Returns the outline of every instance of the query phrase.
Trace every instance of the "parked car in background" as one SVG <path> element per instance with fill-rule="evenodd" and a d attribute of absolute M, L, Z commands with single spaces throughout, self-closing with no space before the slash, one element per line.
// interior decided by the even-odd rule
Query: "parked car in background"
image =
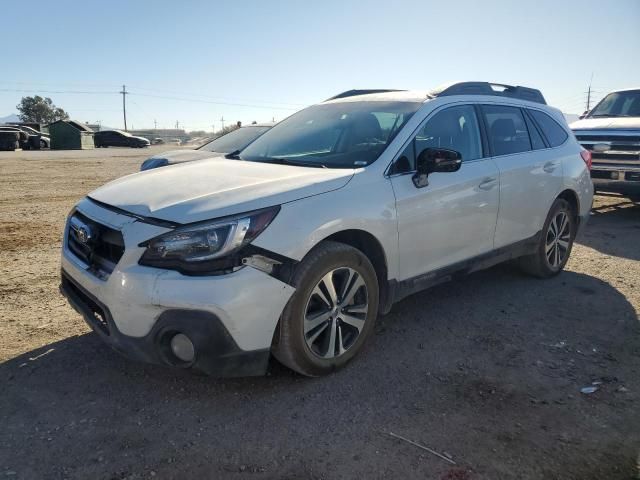
<path fill-rule="evenodd" d="M 240 151 L 273 126 L 272 122 L 263 124 L 255 124 L 241 127 L 217 138 L 214 140 L 194 150 L 188 149 L 168 151 L 153 156 L 143 162 L 139 170 L 143 171 L 178 163 L 182 163 L 207 158 L 214 156 L 219 156 Z"/>
<path fill-rule="evenodd" d="M 150 144 L 149 140 L 143 137 L 135 136 L 119 130 L 102 130 L 94 133 L 94 138 L 95 148 L 106 147 L 124 147 L 141 148 L 149 146 Z"/>
<path fill-rule="evenodd" d="M 591 152 L 592 158 L 591 176 L 596 190 L 616 192 L 636 197 L 640 195 L 640 88 L 611 92 L 580 120 L 571 124 L 571 129 L 584 148 Z"/>
<path fill-rule="evenodd" d="M 0 125 L 0 131 L 5 131 L 20 132 L 19 135 L 20 148 L 26 149 L 37 148 L 50 148 L 50 138 L 46 135 L 28 126 L 12 124 Z"/>
<path fill-rule="evenodd" d="M 308 376 L 326 375 L 344 366 L 360 352 L 375 329 L 377 313 L 389 311 L 394 302 L 437 283 L 517 257 L 524 271 L 544 279 L 559 274 L 568 260 L 576 234 L 588 218 L 594 192 L 584 154 L 559 110 L 548 106 L 538 89 L 466 81 L 429 92 L 390 91 L 371 94 L 360 91 L 308 107 L 280 122 L 232 158 L 219 158 L 123 177 L 93 191 L 72 210 L 67 220 L 62 253 L 61 290 L 101 338 L 120 352 L 140 360 L 224 376 L 264 374 L 271 355 L 295 371 Z"/>

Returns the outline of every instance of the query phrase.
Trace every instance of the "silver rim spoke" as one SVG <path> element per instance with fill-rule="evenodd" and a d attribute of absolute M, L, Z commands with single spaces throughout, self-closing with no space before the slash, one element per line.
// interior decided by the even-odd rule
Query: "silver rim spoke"
<path fill-rule="evenodd" d="M 331 317 L 331 311 L 327 311 L 311 317 L 307 316 L 304 329 L 306 335 L 313 330 L 323 323 L 326 323 Z"/>
<path fill-rule="evenodd" d="M 368 294 L 366 285 L 361 274 L 353 268 L 342 267 L 333 270 L 325 274 L 314 288 L 307 302 L 305 313 L 303 329 L 305 341 L 310 350 L 316 355 L 322 358 L 329 359 L 344 354 L 354 345 L 364 327 L 368 310 Z"/>
<path fill-rule="evenodd" d="M 570 246 L 571 236 L 571 228 L 569 216 L 566 212 L 562 211 L 557 213 L 550 223 L 547 231 L 545 247 L 545 252 L 549 265 L 553 268 L 559 268 L 566 258 Z"/>
<path fill-rule="evenodd" d="M 329 324 L 325 323 L 322 327 L 318 328 L 317 330 L 314 334 L 307 338 L 307 342 L 312 344 L 327 328 Z"/>
<path fill-rule="evenodd" d="M 360 332 L 364 326 L 365 320 L 346 314 L 342 314 L 341 318 L 343 322 L 352 326 L 358 330 L 358 332 Z"/>
<path fill-rule="evenodd" d="M 335 321 L 331 321 L 330 334 L 326 352 L 323 356 L 326 358 L 331 358 L 335 356 L 335 349 L 336 335 L 337 325 Z"/>

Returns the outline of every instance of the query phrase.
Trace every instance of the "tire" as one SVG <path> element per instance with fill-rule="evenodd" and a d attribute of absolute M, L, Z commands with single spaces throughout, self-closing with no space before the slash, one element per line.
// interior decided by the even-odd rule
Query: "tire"
<path fill-rule="evenodd" d="M 535 253 L 520 258 L 520 267 L 527 273 L 540 278 L 550 278 L 560 273 L 565 266 L 570 256 L 576 232 L 576 213 L 568 202 L 562 199 L 556 199 L 553 204 L 545 221 L 537 248 Z M 560 234 L 556 233 L 560 227 Z"/>
<path fill-rule="evenodd" d="M 272 353 L 280 362 L 295 371 L 307 376 L 322 376 L 344 367 L 363 347 L 374 328 L 378 310 L 379 289 L 375 269 L 367 257 L 360 251 L 352 247 L 338 242 L 326 241 L 314 248 L 296 268 L 292 281 L 296 290 L 283 311 L 274 339 Z M 330 283 L 336 293 L 331 296 Z"/>
<path fill-rule="evenodd" d="M 47 144 L 46 143 L 44 140 L 40 140 L 40 149 L 45 149 L 47 148 Z"/>

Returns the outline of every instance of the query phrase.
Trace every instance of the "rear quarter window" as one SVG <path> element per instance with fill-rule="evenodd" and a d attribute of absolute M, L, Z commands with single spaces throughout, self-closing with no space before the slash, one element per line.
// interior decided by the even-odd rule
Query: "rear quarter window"
<path fill-rule="evenodd" d="M 551 147 L 556 147 L 562 145 L 567 140 L 568 136 L 567 132 L 552 118 L 548 114 L 535 110 L 528 110 L 532 117 L 543 133 Z"/>

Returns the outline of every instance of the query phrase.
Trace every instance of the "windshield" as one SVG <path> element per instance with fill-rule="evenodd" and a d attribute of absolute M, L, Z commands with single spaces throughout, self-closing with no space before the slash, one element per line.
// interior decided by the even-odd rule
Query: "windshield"
<path fill-rule="evenodd" d="M 588 117 L 640 117 L 640 90 L 616 92 L 608 94 L 589 114 Z"/>
<path fill-rule="evenodd" d="M 267 162 L 292 163 L 313 166 L 324 166 L 332 168 L 351 168 L 369 165 L 380 156 L 388 144 L 422 104 L 417 102 L 402 102 L 360 101 L 358 102 L 341 102 L 316 105 L 302 110 L 283 121 L 263 135 L 241 152 L 239 157 L 243 160 Z"/>
<path fill-rule="evenodd" d="M 126 132 L 118 130 L 113 130 L 109 132 L 112 132 L 117 133 L 126 136 L 133 136 L 128 132 Z M 104 131 L 105 133 L 105 134 L 110 131 Z"/>
<path fill-rule="evenodd" d="M 199 150 L 223 153 L 231 153 L 243 149 L 261 135 L 272 127 L 266 126 L 248 126 L 236 129 L 200 147 Z"/>

